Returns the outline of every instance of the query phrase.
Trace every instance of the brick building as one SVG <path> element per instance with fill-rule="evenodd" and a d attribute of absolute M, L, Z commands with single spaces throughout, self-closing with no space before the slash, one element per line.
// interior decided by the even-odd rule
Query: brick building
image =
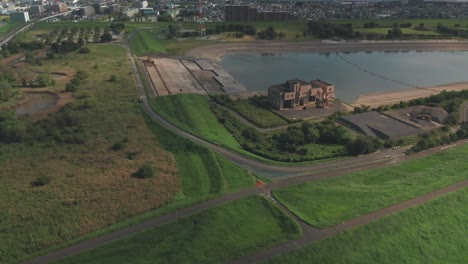
<path fill-rule="evenodd" d="M 300 80 L 288 80 L 285 84 L 272 86 L 268 88 L 268 100 L 273 107 L 280 110 L 287 108 L 291 108 L 302 107 L 311 102 L 320 103 L 326 103 L 335 97 L 334 91 L 335 87 L 330 83 L 318 79 L 309 82 Z"/>

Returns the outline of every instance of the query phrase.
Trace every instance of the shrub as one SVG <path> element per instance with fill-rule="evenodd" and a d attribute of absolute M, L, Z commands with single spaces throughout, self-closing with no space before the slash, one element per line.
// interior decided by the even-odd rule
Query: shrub
<path fill-rule="evenodd" d="M 156 170 L 151 164 L 147 163 L 146 162 L 134 175 L 134 177 L 141 179 L 146 179 L 155 177 L 157 175 L 157 171 Z"/>
<path fill-rule="evenodd" d="M 120 142 L 117 142 L 114 144 L 113 145 L 111 148 L 112 150 L 117 151 L 123 149 L 124 147 L 125 149 L 126 143 L 122 141 L 118 141 Z"/>
<path fill-rule="evenodd" d="M 78 52 L 81 54 L 87 54 L 91 52 L 91 50 L 87 47 L 82 47 Z"/>
<path fill-rule="evenodd" d="M 32 181 L 31 184 L 34 187 L 38 187 L 46 185 L 50 183 L 51 179 L 49 176 L 40 176 L 35 179 L 37 180 Z"/>
<path fill-rule="evenodd" d="M 79 88 L 75 85 L 71 83 L 67 83 L 65 89 L 68 92 L 76 92 L 78 89 Z"/>
<path fill-rule="evenodd" d="M 135 160 L 138 155 L 138 152 L 128 152 L 127 154 L 127 158 L 130 160 Z"/>
<path fill-rule="evenodd" d="M 112 76 L 111 74 L 109 81 L 112 82 L 116 82 L 117 80 L 117 76 L 113 74 Z"/>

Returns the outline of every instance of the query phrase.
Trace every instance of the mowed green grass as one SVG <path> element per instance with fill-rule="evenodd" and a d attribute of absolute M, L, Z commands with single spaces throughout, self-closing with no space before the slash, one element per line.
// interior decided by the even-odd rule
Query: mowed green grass
<path fill-rule="evenodd" d="M 217 119 L 210 109 L 210 103 L 205 96 L 193 94 L 182 94 L 170 96 L 158 97 L 149 102 L 154 110 L 177 126 L 209 141 L 223 145 L 235 150 L 240 150 L 241 148 L 239 144 L 234 138 Z"/>
<path fill-rule="evenodd" d="M 130 46 L 132 50 L 136 55 L 140 56 L 144 54 L 153 53 L 167 53 L 165 46 L 164 34 L 159 32 L 159 31 L 155 29 L 153 30 L 140 30 L 135 33 L 130 42 Z"/>
<path fill-rule="evenodd" d="M 300 227 L 270 202 L 259 196 L 252 196 L 245 199 L 229 203 L 176 221 L 157 228 L 147 230 L 124 239 L 110 243 L 96 249 L 61 260 L 55 263 L 179 263 L 224 263 L 239 257 L 253 253 L 263 248 L 283 242 L 300 236 L 301 232 Z"/>
<path fill-rule="evenodd" d="M 411 263 L 439 263 L 462 264 L 468 263 L 468 188 L 454 193 L 449 194 L 427 203 L 384 218 L 369 224 L 343 233 L 319 242 L 311 244 L 292 252 L 272 259 L 266 263 L 276 264 L 283 263 L 311 263 L 332 264 L 336 263 L 359 264 L 373 263 L 378 264 Z"/>
<path fill-rule="evenodd" d="M 242 116 L 249 121 L 255 125 L 262 128 L 270 128 L 285 125 L 287 125 L 287 122 L 279 116 L 249 100 L 242 100 L 237 102 L 234 102 L 231 108 Z"/>
<path fill-rule="evenodd" d="M 468 146 L 452 149 L 416 160 L 409 161 L 400 165 L 350 174 L 341 177 L 324 179 L 308 183 L 288 187 L 274 191 L 273 195 L 299 217 L 311 225 L 322 228 L 333 225 L 338 223 L 423 194 L 443 187 L 462 180 L 468 178 L 468 163 L 466 163 L 466 153 L 468 153 Z"/>

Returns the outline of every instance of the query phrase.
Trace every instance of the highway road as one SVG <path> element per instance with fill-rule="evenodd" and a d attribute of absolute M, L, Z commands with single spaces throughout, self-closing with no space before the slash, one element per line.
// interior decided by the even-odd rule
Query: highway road
<path fill-rule="evenodd" d="M 194 213 L 212 208 L 221 204 L 241 199 L 255 194 L 270 195 L 272 190 L 328 177 L 334 177 L 357 171 L 388 166 L 408 160 L 427 156 L 440 151 L 449 147 L 438 147 L 409 156 L 403 155 L 405 148 L 400 148 L 343 160 L 334 161 L 308 166 L 294 167 L 274 165 L 265 163 L 245 157 L 238 153 L 207 141 L 189 133 L 177 127 L 156 113 L 148 103 L 143 83 L 138 72 L 132 53 L 127 45 L 122 45 L 127 49 L 127 53 L 135 77 L 139 95 L 144 98 L 142 106 L 148 115 L 156 122 L 175 133 L 200 144 L 228 158 L 236 163 L 272 171 L 290 173 L 302 173 L 303 175 L 295 177 L 291 177 L 265 184 L 264 186 L 248 188 L 237 192 L 228 194 L 151 219 L 75 245 L 26 261 L 25 263 L 47 263 L 81 252 L 95 248 L 110 242 L 144 230 L 150 228 L 159 226 L 181 218 L 189 216 Z M 368 223 L 391 213 L 397 212 L 440 196 L 446 193 L 458 190 L 468 186 L 468 179 L 458 183 L 424 195 L 349 221 L 328 229 L 318 229 L 305 225 L 299 220 L 304 230 L 304 236 L 296 240 L 290 241 L 280 245 L 263 250 L 251 256 L 247 256 L 236 261 L 236 263 L 249 263 L 267 259 L 280 253 L 284 253 L 310 243 L 338 233 L 344 230 Z M 450 147 L 464 145 L 468 141 L 458 141 L 449 146 Z M 292 215 L 286 208 L 280 205 L 281 209 Z"/>

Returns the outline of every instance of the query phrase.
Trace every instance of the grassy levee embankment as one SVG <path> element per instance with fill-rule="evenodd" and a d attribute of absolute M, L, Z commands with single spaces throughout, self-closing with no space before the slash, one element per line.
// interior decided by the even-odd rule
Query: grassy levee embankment
<path fill-rule="evenodd" d="M 283 242 L 301 236 L 300 226 L 269 201 L 259 196 L 253 196 L 204 211 L 168 224 L 133 235 L 129 237 L 77 255 L 66 258 L 55 263 L 151 263 L 155 261 L 159 263 L 224 263 L 235 258 L 253 253 L 263 248 Z"/>
<path fill-rule="evenodd" d="M 372 263 L 379 264 L 408 263 L 440 263 L 463 264 L 468 262 L 468 226 L 467 222 L 468 216 L 468 188 L 460 191 L 443 196 L 427 203 L 381 219 L 367 225 L 353 229 L 294 251 L 269 260 L 265 262 L 273 264 L 282 263 L 337 263 L 360 264 Z"/>
<path fill-rule="evenodd" d="M 231 163 L 231 162 L 207 149 L 194 143 L 171 132 L 156 123 L 148 117 L 146 117 L 147 124 L 153 132 L 157 138 L 162 139 L 160 142 L 163 148 L 173 153 L 176 163 L 181 175 L 183 193 L 180 192 L 181 198 L 187 198 L 200 201 L 218 195 L 222 193 L 235 191 L 245 187 L 252 186 L 255 182 L 255 176 Z"/>
<path fill-rule="evenodd" d="M 217 119 L 210 109 L 210 103 L 205 96 L 193 94 L 181 94 L 171 96 L 157 97 L 150 102 L 153 109 L 159 114 L 177 126 L 191 133 L 211 141 L 238 151 L 242 149 L 238 142 L 234 138 Z"/>
<path fill-rule="evenodd" d="M 157 30 L 139 30 L 135 33 L 130 42 L 130 46 L 134 54 L 140 56 L 144 54 L 153 53 L 167 53 L 165 45 L 166 41 L 164 40 L 165 36 Z"/>
<path fill-rule="evenodd" d="M 308 183 L 296 185 L 273 191 L 273 195 L 293 212 L 297 216 L 313 226 L 324 228 L 397 203 L 449 185 L 467 178 L 468 165 L 466 161 L 466 154 L 468 150 L 468 146 L 462 146 L 419 159 L 410 161 L 394 166 L 349 174 L 341 177 L 325 179 Z"/>

